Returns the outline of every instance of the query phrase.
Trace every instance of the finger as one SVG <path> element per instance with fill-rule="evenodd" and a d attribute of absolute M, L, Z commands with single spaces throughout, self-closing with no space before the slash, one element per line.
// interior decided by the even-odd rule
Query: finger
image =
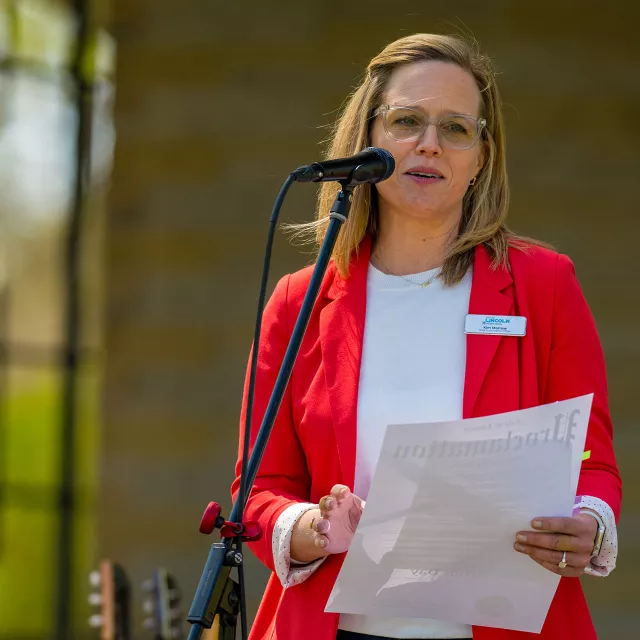
<path fill-rule="evenodd" d="M 316 533 L 326 535 L 329 531 L 331 527 L 330 520 L 325 518 L 320 518 L 315 521 L 312 528 Z"/>
<path fill-rule="evenodd" d="M 528 555 L 532 558 L 540 563 L 546 562 L 558 566 L 564 558 L 568 566 L 583 570 L 585 566 L 589 563 L 588 555 L 566 552 L 566 558 L 563 552 L 540 548 L 516 543 L 513 548 L 519 552 Z"/>
<path fill-rule="evenodd" d="M 569 551 L 579 553 L 591 551 L 592 546 L 592 542 L 584 538 L 564 534 L 552 533 L 540 533 L 523 531 L 516 534 L 516 539 L 519 543 L 546 549 L 550 549 L 558 551 Z"/>
<path fill-rule="evenodd" d="M 315 546 L 321 548 L 325 548 L 328 544 L 328 540 L 327 536 L 319 534 L 316 534 L 314 541 Z"/>
<path fill-rule="evenodd" d="M 585 523 L 582 518 L 570 517 L 554 517 L 550 518 L 536 518 L 531 522 L 533 529 L 578 536 L 585 531 Z"/>
<path fill-rule="evenodd" d="M 336 498 L 339 502 L 344 499 L 348 498 L 351 492 L 349 488 L 345 485 L 339 484 L 335 484 L 331 490 L 330 495 Z"/>
<path fill-rule="evenodd" d="M 576 569 L 568 567 L 564 569 L 560 569 L 557 565 L 553 565 L 553 563 L 548 563 L 543 561 L 537 560 L 532 558 L 535 562 L 541 566 L 542 568 L 547 569 L 563 577 L 578 577 L 583 574 Z"/>
<path fill-rule="evenodd" d="M 329 514 L 330 511 L 335 508 L 336 504 L 336 499 L 331 495 L 327 495 L 329 496 L 324 496 L 320 499 L 319 504 L 320 511 L 322 516 L 324 517 Z"/>
<path fill-rule="evenodd" d="M 554 573 L 563 577 L 580 577 L 583 573 L 583 569 L 579 569 L 574 567 L 568 567 L 561 569 L 556 565 L 544 561 L 539 563 L 545 568 Z"/>

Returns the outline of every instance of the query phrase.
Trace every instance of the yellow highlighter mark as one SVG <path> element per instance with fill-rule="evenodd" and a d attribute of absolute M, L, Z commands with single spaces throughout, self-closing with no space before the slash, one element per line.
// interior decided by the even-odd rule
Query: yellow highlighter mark
<path fill-rule="evenodd" d="M 588 450 L 583 452 L 582 461 L 588 460 L 591 456 L 591 450 Z"/>

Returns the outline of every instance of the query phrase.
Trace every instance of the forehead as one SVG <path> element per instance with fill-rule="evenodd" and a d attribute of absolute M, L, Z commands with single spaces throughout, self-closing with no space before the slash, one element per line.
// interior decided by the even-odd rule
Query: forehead
<path fill-rule="evenodd" d="M 441 61 L 421 61 L 402 66 L 394 70 L 387 84 L 384 101 L 392 105 L 410 105 L 416 103 L 426 111 L 449 111 L 479 115 L 480 103 L 480 94 L 474 78 L 467 72 L 455 64 Z"/>

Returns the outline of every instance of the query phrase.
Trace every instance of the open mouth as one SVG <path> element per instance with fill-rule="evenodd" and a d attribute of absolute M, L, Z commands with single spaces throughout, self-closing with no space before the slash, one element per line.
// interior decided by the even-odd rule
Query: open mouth
<path fill-rule="evenodd" d="M 429 172 L 417 171 L 409 171 L 404 175 L 410 176 L 413 181 L 419 184 L 434 184 L 445 178 L 439 174 Z"/>
<path fill-rule="evenodd" d="M 433 173 L 427 173 L 415 171 L 411 171 L 406 173 L 409 175 L 425 178 L 443 179 L 443 176 Z"/>

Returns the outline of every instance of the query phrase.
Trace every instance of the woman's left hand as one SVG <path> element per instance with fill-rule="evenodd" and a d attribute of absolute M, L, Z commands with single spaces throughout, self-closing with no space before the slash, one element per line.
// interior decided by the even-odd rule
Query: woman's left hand
<path fill-rule="evenodd" d="M 520 531 L 516 536 L 515 550 L 528 555 L 534 560 L 550 571 L 564 577 L 578 577 L 583 575 L 585 567 L 590 566 L 591 556 L 598 525 L 595 519 L 585 514 L 577 514 L 572 517 L 537 518 L 532 521 L 532 527 L 539 531 Z M 566 552 L 566 568 L 559 568 L 564 552 Z"/>

